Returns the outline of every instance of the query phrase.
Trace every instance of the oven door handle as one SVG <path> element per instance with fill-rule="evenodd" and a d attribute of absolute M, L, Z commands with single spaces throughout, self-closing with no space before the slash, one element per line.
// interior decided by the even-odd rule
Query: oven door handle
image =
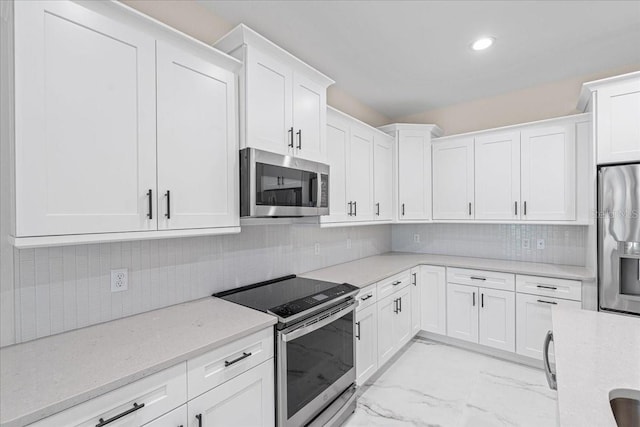
<path fill-rule="evenodd" d="M 356 305 L 352 304 L 340 311 L 330 316 L 310 325 L 296 329 L 288 333 L 280 335 L 283 342 L 289 342 L 299 337 L 310 333 L 325 326 L 342 317 L 354 311 Z"/>

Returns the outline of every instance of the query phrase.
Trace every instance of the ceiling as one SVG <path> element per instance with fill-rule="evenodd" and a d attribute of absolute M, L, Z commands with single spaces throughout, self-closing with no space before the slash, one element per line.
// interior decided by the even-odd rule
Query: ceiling
<path fill-rule="evenodd" d="M 199 0 L 219 16 L 234 25 L 242 22 L 332 78 L 340 88 L 389 118 L 394 119 L 431 109 L 508 92 L 566 78 L 600 72 L 631 64 L 640 64 L 640 1 L 231 1 Z M 483 52 L 474 52 L 468 47 L 475 38 L 486 35 L 497 38 L 494 46 Z"/>

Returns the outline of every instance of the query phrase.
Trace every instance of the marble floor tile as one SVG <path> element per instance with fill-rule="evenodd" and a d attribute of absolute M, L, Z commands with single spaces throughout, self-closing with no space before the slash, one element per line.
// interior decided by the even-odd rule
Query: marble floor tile
<path fill-rule="evenodd" d="M 343 425 L 343 427 L 376 426 L 427 426 L 460 427 L 528 426 L 543 427 L 556 425 L 556 393 L 548 388 L 543 371 L 465 350 L 421 339 L 414 339 L 395 362 L 373 383 L 364 387 L 364 392 L 359 398 L 356 411 Z"/>

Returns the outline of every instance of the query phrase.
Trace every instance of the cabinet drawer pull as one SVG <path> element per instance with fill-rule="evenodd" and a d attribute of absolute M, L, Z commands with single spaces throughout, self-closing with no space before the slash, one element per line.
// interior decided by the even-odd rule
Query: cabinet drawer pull
<path fill-rule="evenodd" d="M 169 220 L 171 217 L 171 207 L 170 196 L 170 192 L 168 189 L 165 195 L 167 199 L 167 211 L 165 215 Z"/>
<path fill-rule="evenodd" d="M 540 284 L 536 285 L 536 287 L 544 289 L 557 290 L 557 287 L 544 285 L 538 285 Z"/>
<path fill-rule="evenodd" d="M 473 215 L 472 214 L 472 204 L 470 201 L 468 204 L 468 208 L 469 216 Z"/>
<path fill-rule="evenodd" d="M 95 427 L 102 427 L 115 421 L 136 411 L 143 408 L 146 405 L 143 403 L 141 404 L 133 403 L 133 407 L 125 411 L 106 420 L 102 418 L 99 419 L 99 423 L 95 425 L 97 426 Z"/>
<path fill-rule="evenodd" d="M 198 427 L 202 427 L 203 426 L 202 419 L 202 414 L 198 414 L 195 416 L 198 421 Z"/>
<path fill-rule="evenodd" d="M 526 217 L 527 213 L 527 203 L 525 200 L 524 203 L 523 213 Z"/>
<path fill-rule="evenodd" d="M 148 219 L 153 219 L 152 212 L 152 191 L 150 188 L 147 193 L 148 199 L 148 213 L 147 215 Z"/>
<path fill-rule="evenodd" d="M 380 203 L 376 203 L 376 216 L 380 216 Z"/>
<path fill-rule="evenodd" d="M 516 201 L 514 202 L 515 206 L 515 213 L 514 213 L 517 217 L 518 213 L 518 202 Z"/>
<path fill-rule="evenodd" d="M 413 279 L 413 285 L 416 286 L 417 286 L 417 273 L 412 273 Z"/>
<path fill-rule="evenodd" d="M 288 131 L 290 137 L 290 141 L 288 145 L 291 148 L 295 147 L 294 146 L 294 139 L 293 132 L 294 134 L 294 129 L 292 126 Z"/>
<path fill-rule="evenodd" d="M 392 286 L 396 286 L 402 283 L 401 281 L 394 281 L 392 284 Z"/>
<path fill-rule="evenodd" d="M 404 202 L 401 206 L 401 210 L 402 216 L 405 216 L 405 206 Z"/>
<path fill-rule="evenodd" d="M 403 297 L 399 298 L 399 312 L 402 312 L 402 298 Z"/>
<path fill-rule="evenodd" d="M 472 294 L 472 306 L 474 306 L 475 308 L 476 302 L 476 295 L 474 291 Z"/>
<path fill-rule="evenodd" d="M 484 293 L 481 293 L 481 308 L 484 308 Z"/>
<path fill-rule="evenodd" d="M 394 299 L 394 313 L 398 314 L 397 313 L 399 312 L 398 307 L 398 299 Z"/>
<path fill-rule="evenodd" d="M 231 361 L 226 361 L 225 359 L 225 367 L 227 367 L 240 361 L 252 355 L 251 351 L 247 353 L 243 352 L 243 355 Z"/>
<path fill-rule="evenodd" d="M 298 134 L 298 144 L 297 148 L 299 149 L 303 148 L 301 146 L 302 135 L 301 137 L 302 133 L 301 129 L 300 128 L 296 134 L 297 136 Z"/>
<path fill-rule="evenodd" d="M 356 334 L 356 338 L 359 340 L 361 339 L 360 334 L 360 322 L 356 322 L 356 326 L 357 330 Z"/>
<path fill-rule="evenodd" d="M 363 297 L 361 297 L 361 301 L 365 301 L 371 298 L 372 298 L 373 294 L 372 296 L 372 293 L 369 294 Z"/>
<path fill-rule="evenodd" d="M 351 202 L 348 202 L 349 208 L 348 216 L 352 216 L 353 215 L 352 211 L 353 205 L 352 207 L 353 203 L 353 202 L 349 201 Z"/>
<path fill-rule="evenodd" d="M 542 300 L 538 299 L 537 302 L 542 303 L 548 304 L 557 305 L 557 302 L 549 301 Z"/>
<path fill-rule="evenodd" d="M 470 278 L 471 280 L 475 280 L 486 281 L 486 278 L 482 277 L 478 277 L 472 276 Z"/>

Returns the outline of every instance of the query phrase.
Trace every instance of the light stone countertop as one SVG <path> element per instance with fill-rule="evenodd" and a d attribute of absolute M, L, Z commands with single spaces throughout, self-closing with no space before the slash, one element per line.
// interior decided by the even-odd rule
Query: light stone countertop
<path fill-rule="evenodd" d="M 384 254 L 365 258 L 309 272 L 300 276 L 304 277 L 340 283 L 345 282 L 361 288 L 420 264 L 474 269 L 502 272 L 578 280 L 594 280 L 593 272 L 584 267 L 502 260 L 453 256 L 392 252 Z"/>
<path fill-rule="evenodd" d="M 213 297 L 209 297 L 37 340 L 0 349 L 0 427 L 23 426 L 172 366 L 275 324 L 276 317 Z"/>
<path fill-rule="evenodd" d="M 617 427 L 609 402 L 609 392 L 614 389 L 627 389 L 640 390 L 640 318 L 592 311 L 563 309 L 554 307 L 552 313 L 554 341 L 554 353 L 557 376 L 559 423 L 562 427 L 582 427 L 586 426 Z"/>

